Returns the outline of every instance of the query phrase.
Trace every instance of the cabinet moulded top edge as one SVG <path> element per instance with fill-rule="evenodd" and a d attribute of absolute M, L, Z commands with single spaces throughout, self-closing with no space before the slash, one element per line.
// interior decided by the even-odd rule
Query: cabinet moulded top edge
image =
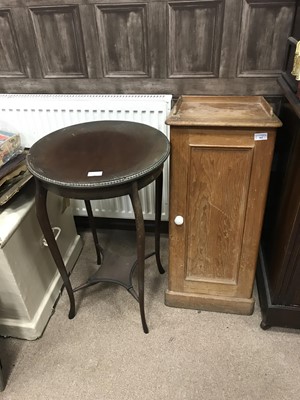
<path fill-rule="evenodd" d="M 230 127 L 243 127 L 247 128 L 256 127 L 265 128 L 263 127 L 277 128 L 283 125 L 281 122 L 273 113 L 272 108 L 262 96 L 181 96 L 171 111 L 165 123 L 172 126 L 177 126 Z"/>

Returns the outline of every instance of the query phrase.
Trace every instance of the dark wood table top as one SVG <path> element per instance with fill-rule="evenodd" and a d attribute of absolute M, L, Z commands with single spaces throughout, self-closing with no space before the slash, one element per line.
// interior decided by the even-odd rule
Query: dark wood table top
<path fill-rule="evenodd" d="M 150 126 L 139 123 L 123 121 L 94 121 L 71 126 L 56 131 L 47 135 L 35 143 L 30 150 L 27 159 L 28 168 L 33 175 L 41 180 L 55 185 L 72 188 L 97 188 L 114 186 L 133 181 L 150 173 L 162 165 L 169 155 L 170 147 L 167 137 L 160 131 Z"/>

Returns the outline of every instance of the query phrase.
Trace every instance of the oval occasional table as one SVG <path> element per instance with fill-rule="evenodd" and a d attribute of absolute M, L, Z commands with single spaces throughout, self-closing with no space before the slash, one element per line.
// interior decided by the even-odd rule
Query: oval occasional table
<path fill-rule="evenodd" d="M 28 168 L 35 178 L 36 186 L 36 207 L 37 217 L 53 258 L 66 288 L 70 300 L 69 319 L 75 318 L 75 305 L 74 292 L 100 282 L 111 282 L 121 285 L 127 289 L 139 303 L 142 324 L 145 334 L 149 331 L 146 323 L 144 307 L 144 269 L 145 259 L 155 254 L 159 272 L 164 273 L 160 258 L 160 230 L 163 172 L 163 165 L 169 154 L 170 146 L 167 137 L 160 131 L 147 125 L 133 122 L 121 121 L 94 121 L 71 126 L 59 130 L 49 134 L 38 141 L 32 146 L 27 157 Z M 72 287 L 49 220 L 46 203 L 48 190 L 63 197 L 84 200 L 96 250 L 98 269 L 88 280 L 76 288 Z M 115 198 L 129 194 L 134 211 L 136 228 L 137 258 L 136 262 L 129 266 L 117 257 L 107 257 L 98 240 L 90 200 Z M 143 215 L 139 195 L 139 190 L 148 185 L 155 180 L 155 251 L 145 256 L 145 233 Z M 137 268 L 138 286 L 138 294 L 132 286 L 132 275 L 135 267 Z"/>

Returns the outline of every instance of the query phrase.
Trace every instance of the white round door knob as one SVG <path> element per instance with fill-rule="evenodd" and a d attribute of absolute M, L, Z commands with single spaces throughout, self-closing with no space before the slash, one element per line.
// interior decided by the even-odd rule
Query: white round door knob
<path fill-rule="evenodd" d="M 176 216 L 174 220 L 175 224 L 179 226 L 182 225 L 183 225 L 184 220 L 182 216 L 178 215 L 179 216 Z"/>

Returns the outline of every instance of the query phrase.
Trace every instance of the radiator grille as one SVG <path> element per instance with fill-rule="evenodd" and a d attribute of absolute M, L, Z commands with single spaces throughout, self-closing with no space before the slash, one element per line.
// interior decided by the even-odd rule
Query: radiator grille
<path fill-rule="evenodd" d="M 171 95 L 70 95 L 23 94 L 1 94 L 0 99 L 0 129 L 13 131 L 20 133 L 23 147 L 29 147 L 39 139 L 49 133 L 64 127 L 84 122 L 99 120 L 123 120 L 143 123 L 160 130 L 169 138 L 169 127 L 164 123 L 171 108 Z M 94 216 L 116 218 L 133 218 L 133 212 L 128 196 L 119 198 L 92 202 Z M 145 219 L 154 220 L 154 185 L 152 184 L 140 191 L 140 195 Z M 168 221 L 168 210 L 169 162 L 167 161 L 164 168 L 164 177 L 162 219 Z M 85 216 L 86 212 L 83 201 L 77 200 L 72 200 L 72 204 L 74 215 Z"/>

